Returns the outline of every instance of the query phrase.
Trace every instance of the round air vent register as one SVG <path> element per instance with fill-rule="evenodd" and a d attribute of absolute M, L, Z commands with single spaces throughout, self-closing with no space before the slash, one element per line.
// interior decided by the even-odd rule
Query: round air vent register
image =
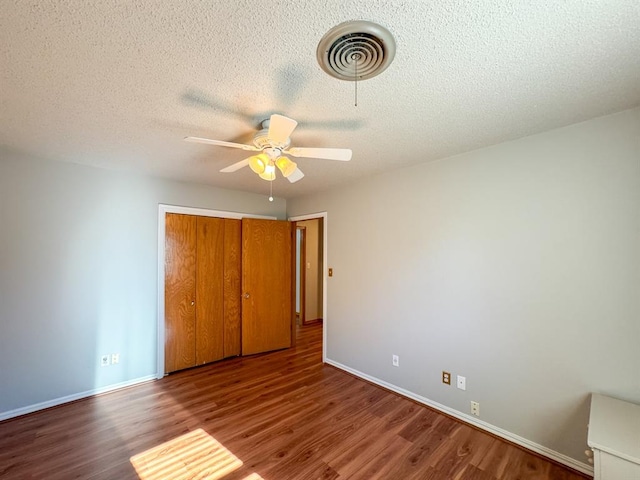
<path fill-rule="evenodd" d="M 389 66 L 395 55 L 395 42 L 390 32 L 385 28 L 377 24 L 366 21 L 350 21 L 335 26 L 324 35 L 317 48 L 317 60 L 322 69 L 330 75 L 341 80 L 350 81 L 361 81 L 377 76 Z"/>

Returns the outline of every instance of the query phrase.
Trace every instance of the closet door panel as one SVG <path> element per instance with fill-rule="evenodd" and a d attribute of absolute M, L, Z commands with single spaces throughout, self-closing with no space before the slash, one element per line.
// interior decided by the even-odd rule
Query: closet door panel
<path fill-rule="evenodd" d="M 208 217 L 197 217 L 197 249 L 196 264 L 196 326 L 195 341 L 196 365 L 212 362 L 223 358 L 223 315 L 224 311 L 223 298 L 224 252 L 224 219 Z"/>
<path fill-rule="evenodd" d="M 249 219 L 244 218 L 242 222 L 242 354 L 247 355 L 290 347 L 292 340 L 292 308 L 293 304 L 292 287 L 292 232 L 291 223 L 284 221 Z"/>
<path fill-rule="evenodd" d="M 224 303 L 224 357 L 236 356 L 241 354 L 241 289 L 242 259 L 241 244 L 242 224 L 241 220 L 231 219 L 225 219 L 224 240 L 224 283 L 223 287 Z"/>
<path fill-rule="evenodd" d="M 195 288 L 196 266 L 196 217 L 191 215 L 173 214 L 166 214 L 165 231 L 165 373 L 195 366 Z"/>

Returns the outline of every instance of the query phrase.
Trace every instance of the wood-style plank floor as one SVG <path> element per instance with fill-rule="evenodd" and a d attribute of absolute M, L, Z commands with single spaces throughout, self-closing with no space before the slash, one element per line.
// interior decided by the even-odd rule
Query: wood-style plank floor
<path fill-rule="evenodd" d="M 390 479 L 399 480 L 466 479 L 470 480 L 533 479 L 575 480 L 587 478 L 455 420 L 321 363 L 321 324 L 299 328 L 296 348 L 252 357 L 232 359 L 175 374 L 156 381 L 57 407 L 0 423 L 0 479 L 44 479 L 167 480 L 200 479 L 246 480 L 327 479 Z"/>

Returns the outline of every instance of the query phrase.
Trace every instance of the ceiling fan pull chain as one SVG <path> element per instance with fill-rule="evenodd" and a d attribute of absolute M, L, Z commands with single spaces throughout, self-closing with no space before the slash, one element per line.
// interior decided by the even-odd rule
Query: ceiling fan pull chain
<path fill-rule="evenodd" d="M 273 178 L 270 182 L 270 192 L 269 201 L 272 202 L 273 202 L 274 199 L 273 198 L 272 192 Z"/>

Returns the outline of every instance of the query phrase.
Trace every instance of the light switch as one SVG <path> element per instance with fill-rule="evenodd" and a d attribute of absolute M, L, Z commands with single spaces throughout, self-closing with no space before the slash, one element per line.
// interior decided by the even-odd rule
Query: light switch
<path fill-rule="evenodd" d="M 334 269 L 330 268 L 328 270 L 328 276 L 331 277 L 333 276 L 333 270 Z"/>

